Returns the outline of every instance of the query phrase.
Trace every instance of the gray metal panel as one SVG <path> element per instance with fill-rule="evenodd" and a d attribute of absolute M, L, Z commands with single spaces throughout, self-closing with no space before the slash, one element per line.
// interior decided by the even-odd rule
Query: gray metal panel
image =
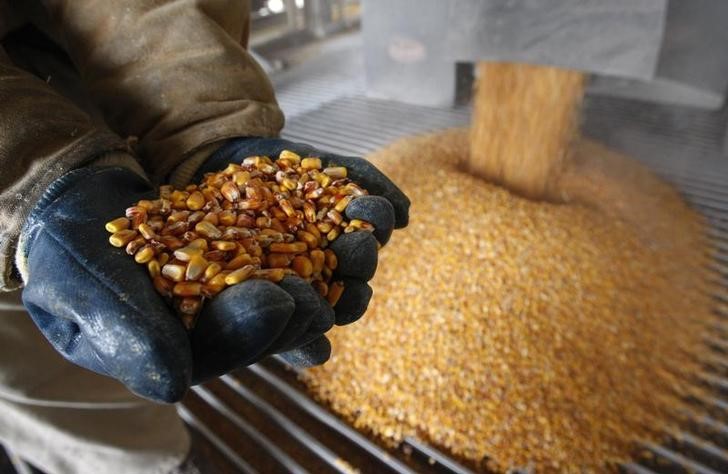
<path fill-rule="evenodd" d="M 453 104 L 455 95 L 455 63 L 447 57 L 447 44 L 443 39 L 447 31 L 448 2 L 436 0 L 398 0 L 394 2 L 387 0 L 367 0 L 363 5 L 362 23 L 365 54 L 367 93 L 370 97 L 394 100 L 422 105 L 445 106 Z"/>
<path fill-rule="evenodd" d="M 452 60 L 486 60 L 545 64 L 615 76 L 650 79 L 656 69 L 662 38 L 666 5 L 666 0 L 547 0 L 456 0 L 449 2 L 437 2 L 450 5 L 447 35 L 448 57 Z"/>
<path fill-rule="evenodd" d="M 722 106 L 728 84 L 728 2 L 712 0 L 672 0 L 669 4 L 665 33 L 654 80 L 644 82 L 607 77 L 595 78 L 589 88 L 590 92 L 629 98 L 633 98 L 671 104 L 695 106 L 707 109 L 717 109 Z"/>

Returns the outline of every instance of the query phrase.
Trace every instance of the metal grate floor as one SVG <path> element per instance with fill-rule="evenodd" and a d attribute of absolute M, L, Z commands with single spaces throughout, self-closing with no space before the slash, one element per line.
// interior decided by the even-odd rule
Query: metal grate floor
<path fill-rule="evenodd" d="M 352 472 L 449 472 L 462 473 L 471 472 L 468 467 L 416 439 L 407 439 L 398 450 L 386 450 L 349 427 L 326 409 L 311 400 L 293 373 L 277 360 L 272 359 L 195 389 L 184 409 L 192 426 L 216 426 L 221 422 L 231 427 L 216 430 L 216 440 L 235 465 L 245 472 Z M 719 152 L 725 124 L 725 112 L 703 113 L 612 99 L 590 98 L 586 103 L 585 133 L 643 161 L 681 190 L 688 201 L 707 217 L 712 226 L 711 233 L 720 251 L 715 260 L 715 275 L 726 288 L 715 296 L 717 313 L 728 319 L 728 159 Z M 402 136 L 468 124 L 469 112 L 466 108 L 435 109 L 370 99 L 357 94 L 340 96 L 289 120 L 285 133 L 286 138 L 308 142 L 320 148 L 347 154 L 366 154 Z M 622 466 L 623 471 L 638 473 L 708 473 L 728 472 L 728 329 L 720 327 L 705 338 L 716 357 L 700 377 L 715 390 L 715 397 L 701 401 L 707 408 L 702 416 L 694 419 L 690 428 L 665 445 L 646 445 L 642 450 L 650 455 L 642 460 Z"/>

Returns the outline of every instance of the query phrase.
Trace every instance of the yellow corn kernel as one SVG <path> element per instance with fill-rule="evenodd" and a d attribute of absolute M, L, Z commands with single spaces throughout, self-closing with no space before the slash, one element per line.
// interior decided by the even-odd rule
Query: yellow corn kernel
<path fill-rule="evenodd" d="M 289 150 L 283 150 L 279 155 L 278 159 L 288 160 L 296 164 L 301 163 L 302 159 L 301 160 L 301 156 L 294 152 Z"/>
<path fill-rule="evenodd" d="M 160 236 L 158 241 L 167 247 L 171 250 L 175 250 L 184 246 L 184 242 L 182 242 L 179 238 L 169 235 L 164 236 Z"/>
<path fill-rule="evenodd" d="M 279 201 L 279 205 L 280 207 L 285 213 L 288 217 L 291 217 L 295 215 L 295 210 L 292 204 L 288 200 L 284 199 L 283 199 Z"/>
<path fill-rule="evenodd" d="M 308 249 L 308 245 L 304 242 L 293 242 L 291 243 L 272 243 L 269 248 L 271 252 L 280 253 L 303 253 Z"/>
<path fill-rule="evenodd" d="M 153 277 L 153 285 L 156 291 L 162 295 L 166 297 L 170 297 L 172 293 L 173 283 L 169 280 L 165 278 L 160 275 Z"/>
<path fill-rule="evenodd" d="M 337 167 L 328 167 L 323 170 L 323 173 L 335 179 L 347 178 L 347 168 L 339 166 Z"/>
<path fill-rule="evenodd" d="M 340 213 L 344 211 L 349 204 L 353 199 L 353 196 L 349 195 L 348 195 L 339 200 L 334 207 L 334 210 Z"/>
<path fill-rule="evenodd" d="M 209 212 L 203 217 L 203 221 L 208 222 L 216 226 L 217 225 L 219 224 L 219 220 L 218 213 L 216 212 Z"/>
<path fill-rule="evenodd" d="M 343 217 L 337 210 L 333 209 L 329 211 L 328 211 L 326 215 L 333 223 L 337 225 L 341 224 L 343 220 Z"/>
<path fill-rule="evenodd" d="M 195 230 L 200 234 L 206 237 L 213 239 L 220 239 L 222 236 L 222 232 L 213 224 L 207 221 L 203 221 L 195 224 Z"/>
<path fill-rule="evenodd" d="M 237 216 L 235 212 L 231 210 L 225 210 L 220 212 L 218 216 L 220 225 L 231 226 L 235 225 L 237 220 Z"/>
<path fill-rule="evenodd" d="M 306 201 L 303 206 L 304 218 L 308 223 L 312 223 L 316 222 L 316 208 L 314 204 L 310 201 Z"/>
<path fill-rule="evenodd" d="M 221 272 L 213 277 L 203 285 L 202 290 L 203 294 L 210 297 L 215 295 L 222 291 L 226 286 L 225 279 L 229 273 L 223 273 Z"/>
<path fill-rule="evenodd" d="M 208 249 L 208 244 L 207 240 L 202 238 L 192 240 L 193 241 L 189 242 L 188 247 L 195 249 L 199 249 L 203 251 L 207 251 Z"/>
<path fill-rule="evenodd" d="M 157 260 L 159 261 L 160 266 L 164 266 L 169 261 L 170 257 L 171 256 L 167 253 L 162 253 L 158 256 Z"/>
<path fill-rule="evenodd" d="M 193 255 L 188 264 L 186 269 L 185 276 L 186 280 L 190 281 L 194 281 L 200 279 L 207 267 L 208 263 L 206 259 L 201 255 Z"/>
<path fill-rule="evenodd" d="M 226 181 L 220 189 L 222 196 L 227 200 L 231 202 L 235 202 L 240 199 L 240 191 L 238 187 L 234 182 Z"/>
<path fill-rule="evenodd" d="M 326 234 L 326 238 L 329 243 L 335 240 L 340 235 L 341 231 L 341 229 L 337 227 L 338 228 L 334 228 Z"/>
<path fill-rule="evenodd" d="M 273 268 L 284 268 L 288 267 L 291 261 L 291 257 L 290 254 L 275 253 L 271 253 L 266 257 L 268 267 Z"/>
<path fill-rule="evenodd" d="M 153 259 L 147 263 L 147 268 L 149 273 L 152 278 L 154 278 L 161 275 L 161 266 L 158 260 L 154 259 Z"/>
<path fill-rule="evenodd" d="M 176 296 L 181 296 L 185 297 L 192 296 L 197 296 L 201 295 L 202 285 L 197 282 L 192 282 L 185 281 L 174 284 L 173 293 Z"/>
<path fill-rule="evenodd" d="M 131 241 L 127 244 L 125 250 L 128 255 L 135 255 L 137 251 L 146 245 L 146 241 L 142 237 L 138 237 Z"/>
<path fill-rule="evenodd" d="M 337 268 L 338 264 L 338 259 L 335 253 L 330 249 L 326 249 L 324 252 L 325 256 L 325 263 L 326 267 L 333 271 Z"/>
<path fill-rule="evenodd" d="M 252 263 L 252 256 L 246 253 L 237 256 L 225 264 L 225 270 L 236 270 Z"/>
<path fill-rule="evenodd" d="M 330 185 L 333 180 L 330 176 L 325 174 L 321 174 L 318 180 L 322 188 L 326 188 Z"/>
<path fill-rule="evenodd" d="M 334 227 L 330 224 L 332 223 L 324 222 L 320 222 L 316 224 L 316 226 L 320 232 L 325 234 L 326 233 L 330 232 L 333 228 Z"/>
<path fill-rule="evenodd" d="M 120 217 L 107 222 L 105 225 L 106 230 L 111 233 L 115 233 L 129 228 L 131 223 L 128 218 L 124 217 Z"/>
<path fill-rule="evenodd" d="M 281 183 L 281 186 L 285 189 L 289 190 L 290 191 L 296 190 L 298 183 L 296 180 L 289 178 L 284 178 Z"/>
<path fill-rule="evenodd" d="M 250 172 L 246 171 L 239 171 L 235 173 L 232 176 L 233 181 L 236 185 L 241 187 L 246 185 L 250 179 Z"/>
<path fill-rule="evenodd" d="M 296 233 L 296 237 L 298 240 L 306 243 L 309 249 L 315 249 L 320 244 L 320 239 L 314 235 L 306 231 L 299 231 Z"/>
<path fill-rule="evenodd" d="M 294 257 L 291 263 L 291 267 L 299 276 L 303 278 L 307 278 L 311 276 L 313 272 L 313 266 L 312 262 L 308 257 L 301 255 Z"/>
<path fill-rule="evenodd" d="M 259 279 L 265 279 L 276 283 L 281 281 L 285 277 L 286 273 L 286 269 L 277 268 L 273 269 L 268 269 L 258 270 L 253 273 L 253 277 Z"/>
<path fill-rule="evenodd" d="M 216 262 L 213 262 L 208 265 L 203 274 L 201 278 L 201 282 L 208 282 L 222 271 L 222 265 Z"/>
<path fill-rule="evenodd" d="M 328 293 L 326 297 L 328 302 L 332 307 L 336 305 L 344 291 L 344 286 L 343 282 L 338 281 L 332 283 L 329 287 Z"/>
<path fill-rule="evenodd" d="M 194 191 L 189 196 L 186 201 L 187 208 L 191 210 L 199 210 L 203 208 L 206 201 L 204 195 L 199 191 Z"/>
<path fill-rule="evenodd" d="M 310 158 L 305 158 L 301 160 L 301 166 L 304 170 L 317 169 L 322 169 L 322 163 L 320 158 L 308 157 Z"/>
<path fill-rule="evenodd" d="M 153 249 L 150 245 L 146 245 L 135 253 L 134 258 L 137 263 L 144 264 L 149 262 L 153 259 L 155 254 Z"/>
<path fill-rule="evenodd" d="M 180 282 L 184 280 L 186 267 L 184 265 L 172 264 L 167 264 L 162 267 L 162 275 L 166 278 L 175 282 Z"/>
<path fill-rule="evenodd" d="M 325 263 L 325 253 L 321 250 L 317 249 L 310 252 L 310 257 L 312 264 L 312 269 L 313 273 L 319 273 L 323 270 Z"/>
<path fill-rule="evenodd" d="M 230 163 L 222 172 L 224 175 L 229 176 L 233 175 L 238 172 L 242 172 L 242 167 L 239 165 L 234 163 Z"/>
<path fill-rule="evenodd" d="M 195 247 L 187 246 L 174 251 L 174 257 L 184 262 L 188 262 L 191 261 L 192 257 L 197 255 L 201 255 L 205 250 Z"/>
<path fill-rule="evenodd" d="M 231 251 L 236 249 L 238 245 L 234 242 L 221 240 L 217 240 L 212 242 L 211 244 L 214 249 L 224 251 Z"/>
<path fill-rule="evenodd" d="M 134 230 L 128 229 L 123 229 L 112 234 L 109 238 L 110 244 L 116 247 L 122 247 L 137 237 L 138 233 Z"/>
<path fill-rule="evenodd" d="M 141 235 L 147 240 L 153 239 L 156 235 L 154 231 L 150 225 L 146 223 L 143 223 L 138 226 L 138 230 Z"/>
<path fill-rule="evenodd" d="M 234 285 L 242 282 L 250 278 L 256 270 L 253 265 L 246 265 L 241 268 L 235 270 L 226 276 L 224 280 L 227 285 Z"/>

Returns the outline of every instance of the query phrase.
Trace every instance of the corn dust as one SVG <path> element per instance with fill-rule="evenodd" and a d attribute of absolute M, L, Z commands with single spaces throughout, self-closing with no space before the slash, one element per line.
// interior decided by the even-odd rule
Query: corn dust
<path fill-rule="evenodd" d="M 688 394 L 702 349 L 701 336 L 711 319 L 710 303 L 704 295 L 708 252 L 701 219 L 684 204 L 677 193 L 636 163 L 589 142 L 579 144 L 574 168 L 564 175 L 559 189 L 569 204 L 549 204 L 524 199 L 459 171 L 458 163 L 468 152 L 468 132 L 454 131 L 399 141 L 370 158 L 407 193 L 413 202 L 410 227 L 398 233 L 380 254 L 381 268 L 372 284 L 375 294 L 367 314 L 359 323 L 332 331 L 333 357 L 322 367 L 309 370 L 302 376 L 314 395 L 361 430 L 394 445 L 409 435 L 418 437 L 480 467 L 502 471 L 515 467 L 531 467 L 538 471 L 580 472 L 601 471 L 630 456 L 637 440 L 658 440 L 676 420 L 681 396 Z"/>

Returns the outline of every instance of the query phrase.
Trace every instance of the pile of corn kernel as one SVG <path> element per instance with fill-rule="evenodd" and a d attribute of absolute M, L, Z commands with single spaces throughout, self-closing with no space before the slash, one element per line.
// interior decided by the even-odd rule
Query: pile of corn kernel
<path fill-rule="evenodd" d="M 572 204 L 551 204 L 526 200 L 462 172 L 457 163 L 469 154 L 467 132 L 456 131 L 403 140 L 369 157 L 411 197 L 410 226 L 380 253 L 381 268 L 372 282 L 374 295 L 366 317 L 355 326 L 329 333 L 334 350 L 328 364 L 308 370 L 301 376 L 313 394 L 357 428 L 395 447 L 407 436 L 415 436 L 455 456 L 473 468 L 502 472 L 521 467 L 536 472 L 601 472 L 615 468 L 615 463 L 630 458 L 639 440 L 656 441 L 679 420 L 683 397 L 694 390 L 690 377 L 698 373 L 704 334 L 713 317 L 704 278 L 708 253 L 702 220 L 667 186 L 627 159 L 618 162 L 597 146 L 582 147 L 590 155 L 580 167 L 587 180 L 577 180 L 563 191 Z M 604 173 L 604 159 L 624 167 L 617 172 Z"/>
<path fill-rule="evenodd" d="M 222 171 L 205 175 L 201 183 L 188 185 L 183 191 L 168 185 L 162 186 L 157 200 L 142 200 L 127 209 L 125 215 L 106 223 L 110 245 L 121 247 L 140 264 L 146 265 L 156 291 L 171 300 L 186 326 L 191 329 L 206 297 L 212 298 L 227 287 L 256 277 L 279 283 L 288 274 L 304 278 L 334 307 L 344 290 L 343 281 L 332 281 L 338 258 L 328 245 L 343 233 L 374 230 L 371 224 L 357 219 L 345 220 L 344 212 L 351 200 L 368 193 L 347 177 L 347 168 L 338 166 L 322 167 L 321 158 L 303 157 L 284 149 L 276 160 L 263 156 L 247 157 L 239 164 L 231 163 Z"/>

